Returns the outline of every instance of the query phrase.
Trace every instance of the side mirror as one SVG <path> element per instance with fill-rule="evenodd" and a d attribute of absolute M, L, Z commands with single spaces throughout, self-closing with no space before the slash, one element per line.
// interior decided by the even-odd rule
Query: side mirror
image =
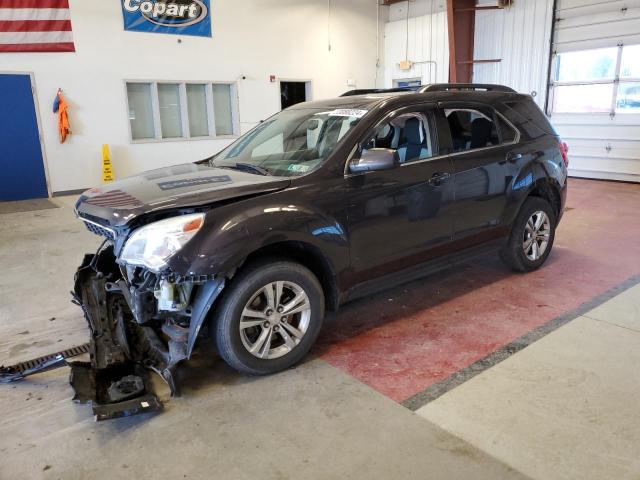
<path fill-rule="evenodd" d="M 349 166 L 350 173 L 357 173 L 370 171 L 387 170 L 395 168 L 400 165 L 400 161 L 397 151 L 392 149 L 378 148 L 372 148 L 374 149 L 364 150 L 360 158 L 352 161 Z"/>

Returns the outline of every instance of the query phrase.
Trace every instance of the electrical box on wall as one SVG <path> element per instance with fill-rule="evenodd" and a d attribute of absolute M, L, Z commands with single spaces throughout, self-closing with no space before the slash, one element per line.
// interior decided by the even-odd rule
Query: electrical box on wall
<path fill-rule="evenodd" d="M 410 70 L 412 67 L 412 62 L 407 60 L 405 60 L 399 62 L 399 68 L 402 70 Z"/>

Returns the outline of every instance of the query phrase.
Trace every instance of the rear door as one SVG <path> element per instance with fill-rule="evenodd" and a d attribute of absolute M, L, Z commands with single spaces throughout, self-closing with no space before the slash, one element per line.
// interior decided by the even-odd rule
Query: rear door
<path fill-rule="evenodd" d="M 513 146 L 517 141 L 515 130 L 502 132 L 500 125 L 504 121 L 491 106 L 480 104 L 451 102 L 439 104 L 439 114 L 446 120 L 438 124 L 445 129 L 441 134 L 450 146 L 453 175 L 453 186 L 455 190 L 455 202 L 453 210 L 455 246 L 462 248 L 490 240 L 506 233 L 504 222 L 507 205 L 507 192 L 513 173 L 509 164 L 518 159 L 512 157 Z"/>
<path fill-rule="evenodd" d="M 4 116 L 0 130 L 0 201 L 13 200 L 21 200 L 48 197 L 44 166 L 31 81 L 31 76 L 22 74 L 0 74 L 0 103 Z"/>

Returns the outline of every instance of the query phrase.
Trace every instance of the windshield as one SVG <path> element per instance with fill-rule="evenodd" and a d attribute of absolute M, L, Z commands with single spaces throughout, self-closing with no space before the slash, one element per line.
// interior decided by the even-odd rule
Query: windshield
<path fill-rule="evenodd" d="M 298 176 L 309 172 L 322 165 L 341 140 L 359 121 L 367 110 L 337 109 L 328 111 L 316 109 L 294 109 L 283 111 L 261 123 L 217 155 L 211 161 L 211 165 L 222 168 L 234 168 L 258 174 L 281 176 Z"/>

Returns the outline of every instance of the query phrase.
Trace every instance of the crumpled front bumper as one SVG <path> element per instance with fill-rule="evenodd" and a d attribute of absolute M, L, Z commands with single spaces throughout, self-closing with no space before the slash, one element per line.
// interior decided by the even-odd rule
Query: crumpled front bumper
<path fill-rule="evenodd" d="M 153 361 L 139 344 L 139 339 L 143 332 L 133 330 L 134 324 L 130 321 L 131 312 L 123 296 L 109 290 L 110 273 L 100 271 L 100 255 L 106 255 L 100 251 L 95 255 L 86 255 L 76 274 L 73 294 L 75 303 L 81 306 L 90 331 L 90 362 L 67 362 L 71 368 L 70 383 L 75 392 L 74 401 L 83 404 L 90 403 L 97 421 L 133 415 L 140 413 L 160 410 L 162 406 L 152 389 L 147 366 Z"/>
<path fill-rule="evenodd" d="M 98 421 L 160 410 L 163 406 L 153 391 L 149 371 L 157 372 L 169 386 L 172 396 L 179 395 L 179 385 L 176 378 L 178 364 L 191 356 L 201 329 L 213 304 L 225 286 L 225 277 L 211 278 L 207 276 L 175 283 L 164 277 L 158 278 L 145 271 L 131 274 L 120 269 L 115 257 L 113 244 L 106 240 L 95 254 L 86 254 L 75 275 L 73 302 L 82 308 L 90 332 L 90 342 L 79 346 L 7 367 L 0 366 L 0 384 L 18 381 L 32 375 L 68 365 L 71 369 L 70 383 L 75 392 L 74 402 L 90 404 Z M 170 303 L 171 295 L 163 296 L 164 288 L 181 290 L 181 303 Z M 87 353 L 90 357 L 89 361 L 70 361 Z M 165 302 L 161 304 L 157 297 L 162 297 Z"/>
<path fill-rule="evenodd" d="M 212 305 L 224 287 L 225 279 L 206 279 L 192 288 L 193 294 L 187 309 L 189 313 L 188 326 L 177 326 L 157 311 L 157 303 L 149 287 L 133 286 L 126 281 L 114 256 L 113 246 L 107 242 L 94 254 L 87 254 L 76 273 L 73 292 L 74 302 L 82 308 L 90 333 L 90 362 L 67 362 L 72 369 L 70 382 L 76 393 L 74 400 L 80 403 L 90 403 L 97 420 L 127 416 L 161 409 L 161 403 L 153 392 L 149 376 L 149 370 L 157 372 L 169 386 L 172 396 L 179 395 L 179 384 L 176 378 L 178 363 L 190 357 L 203 324 Z"/>

